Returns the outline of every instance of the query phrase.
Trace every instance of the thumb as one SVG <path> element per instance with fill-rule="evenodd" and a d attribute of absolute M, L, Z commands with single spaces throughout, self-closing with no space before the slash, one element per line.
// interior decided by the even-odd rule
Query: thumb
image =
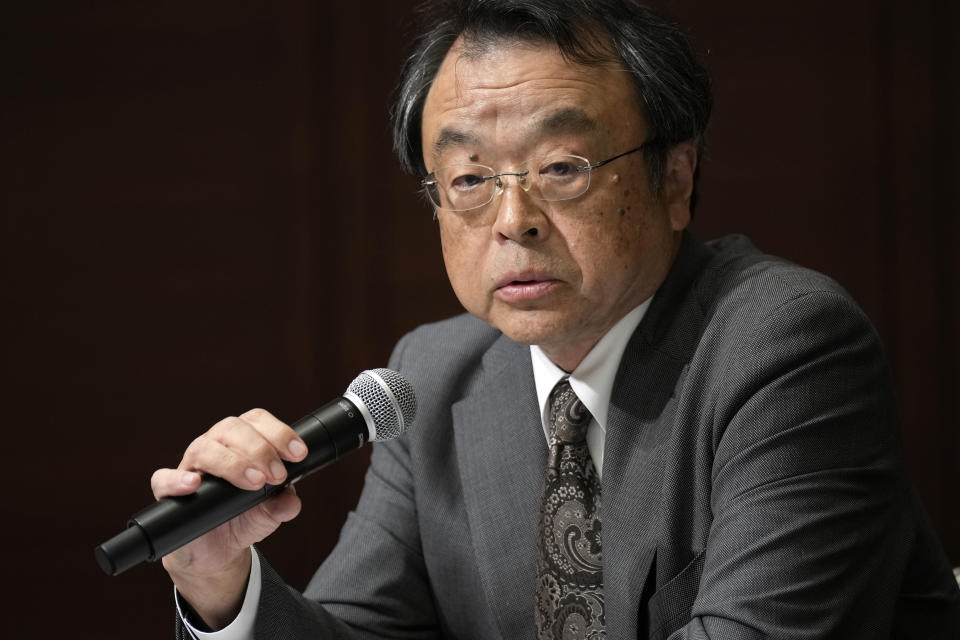
<path fill-rule="evenodd" d="M 261 505 L 270 517 L 278 523 L 288 522 L 294 518 L 300 513 L 302 506 L 302 502 L 291 485 L 287 487 L 284 491 L 266 501 Z"/>
<path fill-rule="evenodd" d="M 241 515 L 233 523 L 233 536 L 236 544 L 240 547 L 248 546 L 261 541 L 273 533 L 281 523 L 291 520 L 299 514 L 301 507 L 301 500 L 292 492 L 284 491 Z"/>

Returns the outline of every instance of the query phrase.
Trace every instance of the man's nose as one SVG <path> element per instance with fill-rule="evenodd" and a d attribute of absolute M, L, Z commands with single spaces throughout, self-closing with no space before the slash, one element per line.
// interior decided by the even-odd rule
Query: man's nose
<path fill-rule="evenodd" d="M 494 204 L 496 215 L 492 230 L 499 235 L 519 243 L 526 243 L 543 240 L 549 228 L 549 222 L 543 209 L 544 201 L 532 197 L 524 175 L 509 174 L 503 176 L 496 185 L 500 195 L 496 197 Z"/>

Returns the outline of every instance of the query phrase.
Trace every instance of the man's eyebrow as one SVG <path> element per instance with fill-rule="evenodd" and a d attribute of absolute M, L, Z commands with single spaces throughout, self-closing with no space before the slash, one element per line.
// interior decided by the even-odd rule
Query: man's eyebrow
<path fill-rule="evenodd" d="M 447 149 L 457 146 L 470 145 L 479 146 L 480 142 L 479 137 L 474 134 L 450 128 L 443 128 L 433 144 L 433 154 L 434 158 L 439 158 Z"/>
<path fill-rule="evenodd" d="M 549 114 L 538 122 L 536 128 L 541 134 L 566 132 L 573 133 L 580 133 L 592 131 L 598 128 L 597 122 L 580 109 L 575 107 L 565 107 Z"/>

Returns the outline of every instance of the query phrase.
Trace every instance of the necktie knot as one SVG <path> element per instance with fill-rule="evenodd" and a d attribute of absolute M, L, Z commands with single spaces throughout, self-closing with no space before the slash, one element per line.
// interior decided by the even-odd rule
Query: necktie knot
<path fill-rule="evenodd" d="M 587 409 L 574 392 L 567 378 L 565 378 L 556 385 L 551 393 L 550 410 L 549 418 L 550 422 L 551 439 L 561 443 L 576 444 L 585 441 L 587 429 L 591 420 L 591 415 Z"/>

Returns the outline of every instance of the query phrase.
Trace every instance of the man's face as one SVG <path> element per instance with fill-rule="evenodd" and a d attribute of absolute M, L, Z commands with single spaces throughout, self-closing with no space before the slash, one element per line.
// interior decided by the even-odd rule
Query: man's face
<path fill-rule="evenodd" d="M 561 367 L 570 371 L 619 319 L 653 294 L 665 278 L 679 245 L 680 233 L 689 221 L 689 181 L 696 158 L 690 144 L 669 155 L 664 193 L 655 201 L 641 152 L 633 153 L 592 171 L 590 190 L 575 199 L 555 202 L 539 201 L 519 187 L 514 177 L 504 177 L 505 191 L 482 209 L 437 212 L 446 269 L 456 295 L 466 309 L 520 343 L 537 344 Z M 477 57 L 465 57 L 458 42 L 444 60 L 425 102 L 422 124 L 424 159 L 429 172 L 451 164 L 471 163 L 492 166 L 497 172 L 519 171 L 526 159 L 558 154 L 580 155 L 595 163 L 638 146 L 646 140 L 647 130 L 629 74 L 612 66 L 596 68 L 568 64 L 554 47 L 504 43 Z"/>

